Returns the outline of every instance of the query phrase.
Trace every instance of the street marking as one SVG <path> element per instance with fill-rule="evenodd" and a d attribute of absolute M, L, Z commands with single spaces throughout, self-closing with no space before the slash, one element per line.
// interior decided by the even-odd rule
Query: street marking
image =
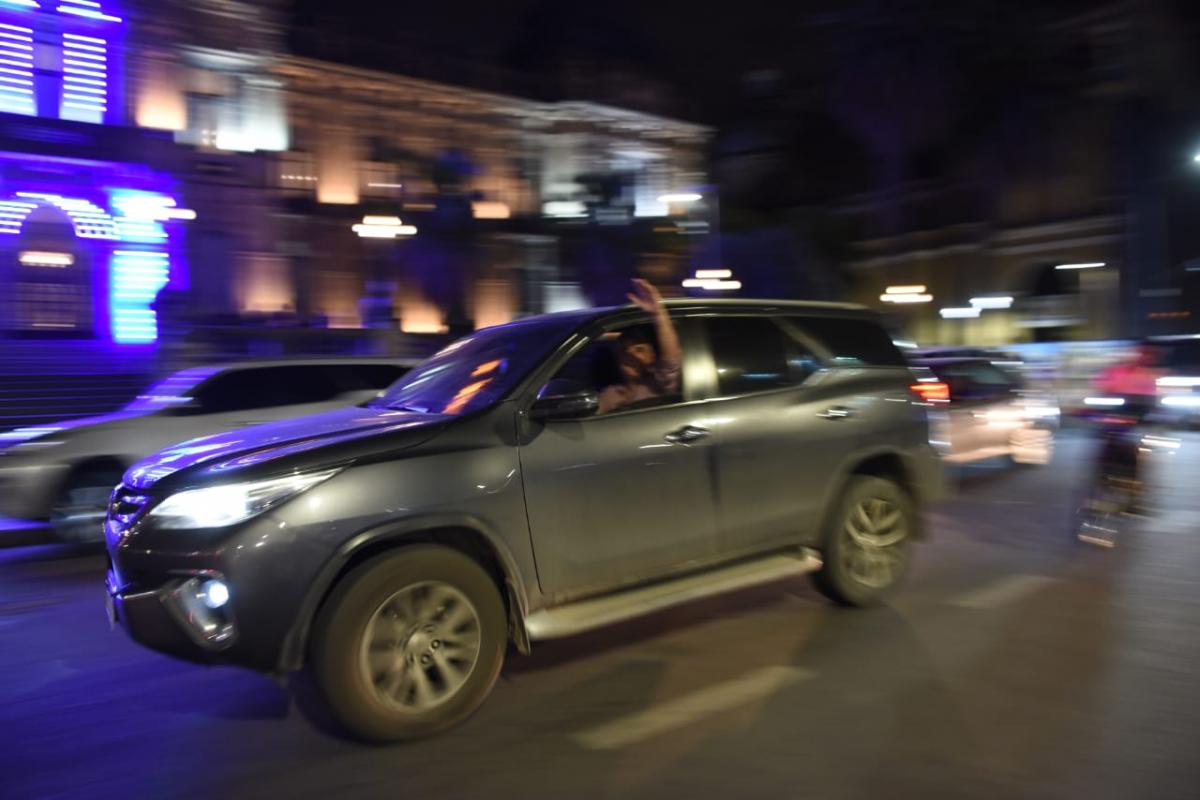
<path fill-rule="evenodd" d="M 958 607 L 979 610 L 997 608 L 1012 603 L 1036 592 L 1048 585 L 1058 582 L 1057 578 L 1039 575 L 1011 575 L 960 596 L 951 603 Z"/>
<path fill-rule="evenodd" d="M 586 748 L 600 750 L 620 748 L 690 724 L 706 716 L 731 709 L 771 694 L 784 686 L 816 677 L 816 673 L 808 669 L 773 665 L 731 680 L 713 685 L 655 707 L 612 721 L 574 736 L 576 742 Z"/>

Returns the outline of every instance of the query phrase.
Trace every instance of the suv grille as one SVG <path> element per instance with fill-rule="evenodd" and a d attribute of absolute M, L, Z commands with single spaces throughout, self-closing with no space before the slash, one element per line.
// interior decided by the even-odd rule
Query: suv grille
<path fill-rule="evenodd" d="M 123 537 L 149 501 L 149 496 L 137 493 L 121 484 L 115 489 L 110 499 L 107 524 L 111 532 Z"/>

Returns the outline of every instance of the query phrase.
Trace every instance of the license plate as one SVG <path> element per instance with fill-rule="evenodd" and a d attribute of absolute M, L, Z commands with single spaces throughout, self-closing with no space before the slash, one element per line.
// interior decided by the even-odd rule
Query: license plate
<path fill-rule="evenodd" d="M 105 603 L 107 616 L 110 628 L 110 631 L 115 630 L 117 625 L 117 618 L 115 604 L 113 598 L 109 592 L 105 590 Z"/>

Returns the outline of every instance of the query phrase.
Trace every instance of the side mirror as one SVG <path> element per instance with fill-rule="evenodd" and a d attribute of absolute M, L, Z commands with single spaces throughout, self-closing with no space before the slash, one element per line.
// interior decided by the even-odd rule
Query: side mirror
<path fill-rule="evenodd" d="M 599 397 L 596 391 L 575 381 L 563 379 L 552 379 L 542 388 L 530 411 L 531 418 L 546 420 L 580 418 L 594 415 L 599 409 Z"/>

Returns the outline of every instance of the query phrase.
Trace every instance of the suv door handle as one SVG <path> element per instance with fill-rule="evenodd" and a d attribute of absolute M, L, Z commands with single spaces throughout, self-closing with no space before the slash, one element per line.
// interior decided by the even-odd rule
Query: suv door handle
<path fill-rule="evenodd" d="M 686 445 L 690 443 L 707 437 L 710 433 L 708 429 L 699 426 L 691 425 L 686 425 L 676 430 L 668 433 L 664 437 L 665 441 L 672 444 L 682 444 Z"/>
<path fill-rule="evenodd" d="M 855 413 L 854 409 L 846 406 L 834 406 L 817 413 L 818 417 L 828 420 L 838 420 L 852 417 Z"/>

